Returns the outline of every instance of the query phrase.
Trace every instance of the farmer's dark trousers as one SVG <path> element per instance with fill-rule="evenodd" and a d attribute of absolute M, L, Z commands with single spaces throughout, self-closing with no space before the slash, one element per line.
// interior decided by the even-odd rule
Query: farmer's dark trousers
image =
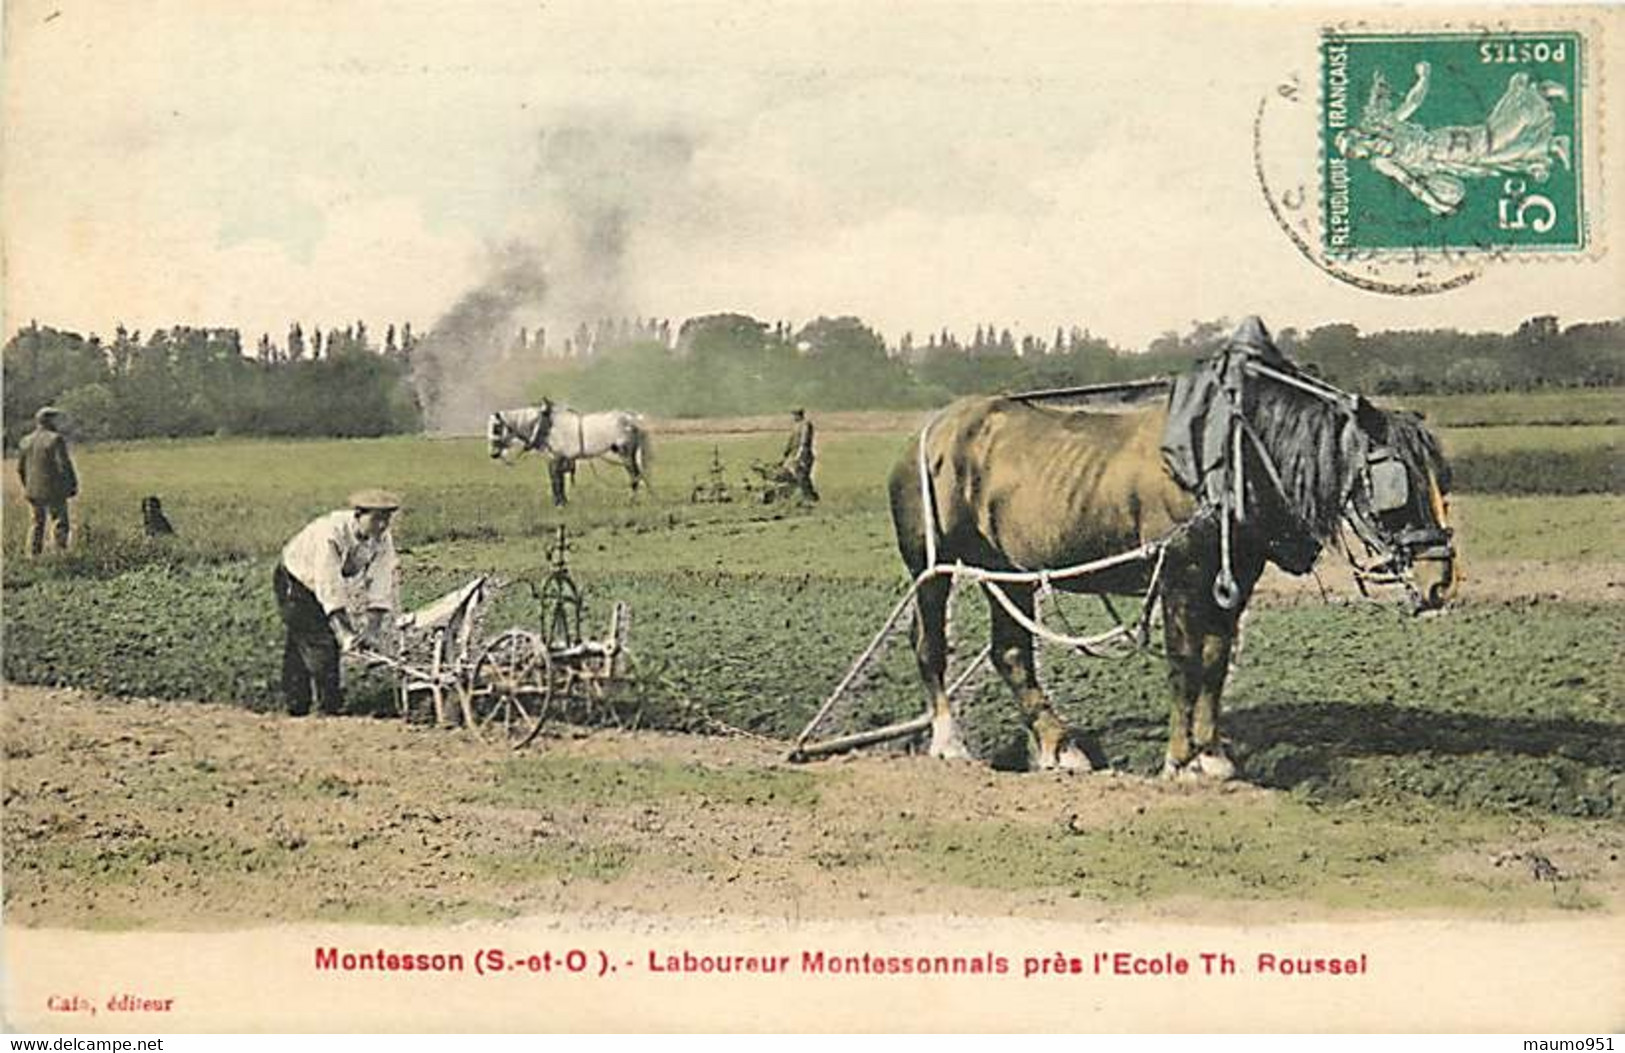
<path fill-rule="evenodd" d="M 801 497 L 808 501 L 815 502 L 819 501 L 819 495 L 812 483 L 812 464 L 802 465 L 798 464 L 794 472 L 794 478 L 799 490 Z"/>
<path fill-rule="evenodd" d="M 280 563 L 272 578 L 279 611 L 286 633 L 282 670 L 282 689 L 290 714 L 308 715 L 313 695 L 323 714 L 338 714 L 342 708 L 340 677 L 340 651 L 337 639 L 320 604 L 311 590 L 291 575 Z"/>
<path fill-rule="evenodd" d="M 30 553 L 35 556 L 41 555 L 43 548 L 48 519 L 54 522 L 54 539 L 57 548 L 64 550 L 68 547 L 70 530 L 68 504 L 66 499 L 55 501 L 45 501 L 30 499 L 32 515 L 32 527 Z"/>

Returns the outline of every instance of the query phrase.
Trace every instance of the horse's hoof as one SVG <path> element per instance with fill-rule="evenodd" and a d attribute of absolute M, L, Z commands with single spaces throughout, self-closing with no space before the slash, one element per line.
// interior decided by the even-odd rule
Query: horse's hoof
<path fill-rule="evenodd" d="M 1192 760 L 1183 765 L 1165 765 L 1164 772 L 1164 778 L 1173 782 L 1187 784 L 1194 784 L 1204 781 L 1205 778 L 1197 761 L 1193 758 Z"/>
<path fill-rule="evenodd" d="M 1040 756 L 1030 766 L 1030 770 L 1040 772 L 1079 772 L 1088 773 L 1094 771 L 1094 765 L 1085 752 L 1075 747 L 1068 747 L 1058 751 L 1053 757 Z"/>
<path fill-rule="evenodd" d="M 1046 766 L 1053 770 L 1087 773 L 1093 771 L 1093 764 L 1085 751 L 1072 743 L 1059 749 L 1053 762 Z"/>
<path fill-rule="evenodd" d="M 1236 765 L 1223 752 L 1203 752 L 1183 763 L 1175 761 L 1171 756 L 1166 756 L 1160 775 L 1162 779 L 1172 781 L 1228 781 L 1237 777 Z"/>
<path fill-rule="evenodd" d="M 933 758 L 945 760 L 973 760 L 972 755 L 957 734 L 951 732 L 947 734 L 933 734 L 928 753 Z"/>
<path fill-rule="evenodd" d="M 1228 781 L 1236 778 L 1237 770 L 1234 762 L 1222 753 L 1204 752 L 1193 761 L 1190 767 L 1198 772 L 1203 778 L 1219 781 Z"/>

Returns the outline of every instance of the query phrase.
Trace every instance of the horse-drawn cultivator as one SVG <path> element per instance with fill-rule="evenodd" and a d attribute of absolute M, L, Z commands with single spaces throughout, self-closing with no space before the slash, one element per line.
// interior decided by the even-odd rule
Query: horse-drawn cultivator
<path fill-rule="evenodd" d="M 540 610 L 536 629 L 511 627 L 487 638 L 480 633 L 485 607 L 504 583 L 482 575 L 399 619 L 397 652 L 368 651 L 358 656 L 365 663 L 394 671 L 399 711 L 405 719 L 468 727 L 485 739 L 504 741 L 517 750 L 533 742 L 550 720 L 589 725 L 619 718 L 607 701 L 612 685 L 626 678 L 630 611 L 624 602 L 614 603 L 604 636 L 591 639 L 582 635 L 584 600 L 568 569 L 568 542 L 562 525 L 549 554 L 551 570 L 541 585 L 528 584 Z"/>
<path fill-rule="evenodd" d="M 725 504 L 740 500 L 769 504 L 786 501 L 800 493 L 800 485 L 792 468 L 782 463 L 753 460 L 750 465 L 750 476 L 737 485 L 729 483 L 726 477 L 727 468 L 721 458 L 720 449 L 714 447 L 711 462 L 704 480 L 696 476 L 690 492 L 690 502 L 694 504 Z"/>

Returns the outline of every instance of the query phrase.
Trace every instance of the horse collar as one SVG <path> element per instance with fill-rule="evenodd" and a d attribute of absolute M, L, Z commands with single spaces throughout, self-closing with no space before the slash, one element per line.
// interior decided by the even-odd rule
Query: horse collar
<path fill-rule="evenodd" d="M 521 437 L 525 449 L 529 451 L 540 451 L 543 447 L 543 422 L 550 422 L 552 408 L 548 408 L 544 413 L 538 414 L 530 429 L 530 435 Z"/>

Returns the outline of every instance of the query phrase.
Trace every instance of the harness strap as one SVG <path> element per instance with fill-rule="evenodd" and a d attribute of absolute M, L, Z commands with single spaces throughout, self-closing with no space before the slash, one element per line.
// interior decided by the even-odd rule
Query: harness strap
<path fill-rule="evenodd" d="M 1231 537 L 1231 510 L 1220 508 L 1219 513 L 1219 543 L 1220 567 L 1212 587 L 1213 598 L 1222 609 L 1229 610 L 1234 608 L 1239 599 L 1240 591 L 1233 572 L 1232 555 L 1233 549 Z"/>
<path fill-rule="evenodd" d="M 967 577 L 980 583 L 985 582 L 1020 584 L 1036 584 L 1042 579 L 1053 581 L 1084 577 L 1131 563 L 1149 560 L 1159 552 L 1186 528 L 1182 525 L 1162 537 L 1123 553 L 1063 568 L 1039 570 L 993 570 L 957 563 L 952 565 L 942 564 L 926 568 L 916 579 L 917 583 L 945 574 Z"/>
<path fill-rule="evenodd" d="M 1250 440 L 1265 470 L 1266 475 L 1288 511 L 1306 531 L 1312 532 L 1310 525 L 1294 508 L 1273 458 L 1250 423 L 1243 419 L 1238 419 L 1240 431 Z"/>
<path fill-rule="evenodd" d="M 1032 634 L 1059 645 L 1073 647 L 1093 657 L 1114 657 L 1113 653 L 1102 651 L 1098 648 L 1125 638 L 1133 642 L 1133 634 L 1120 624 L 1103 633 L 1087 637 L 1056 633 L 1022 611 L 998 584 L 985 581 L 981 583 L 987 591 L 1015 621 Z"/>
<path fill-rule="evenodd" d="M 1222 467 L 1228 476 L 1218 490 L 1219 544 L 1220 566 L 1211 589 L 1214 600 L 1222 609 L 1231 610 L 1239 603 L 1240 591 L 1233 572 L 1232 522 L 1239 524 L 1246 520 L 1245 495 L 1245 463 L 1241 453 L 1241 423 L 1244 419 L 1244 397 L 1243 386 L 1248 374 L 1248 358 L 1233 361 L 1227 353 L 1221 369 L 1222 390 L 1229 414 L 1229 433 L 1226 438 L 1227 457 Z"/>
<path fill-rule="evenodd" d="M 1155 605 L 1161 596 L 1163 570 L 1168 546 L 1165 544 L 1160 547 L 1135 634 L 1138 646 L 1142 649 L 1148 646 L 1151 622 L 1155 614 Z"/>
<path fill-rule="evenodd" d="M 531 428 L 531 435 L 525 440 L 527 449 L 536 451 L 540 451 L 546 448 L 545 438 L 542 432 L 542 423 L 545 418 L 551 425 L 552 412 L 551 408 L 548 413 L 537 417 Z"/>
<path fill-rule="evenodd" d="M 1165 537 L 1125 553 L 1057 570 L 1025 571 L 994 571 L 960 564 L 930 566 L 916 578 L 902 603 L 912 600 L 926 580 L 945 575 L 957 580 L 961 578 L 980 584 L 1021 625 L 1031 633 L 1058 645 L 1076 648 L 1094 657 L 1120 657 L 1122 653 L 1097 650 L 1118 640 L 1131 640 L 1133 650 L 1143 647 L 1148 637 L 1150 620 L 1162 583 L 1161 572 L 1168 543 L 1185 529 L 1182 525 Z M 1054 581 L 1087 576 L 1130 563 L 1148 560 L 1154 556 L 1156 561 L 1138 627 L 1132 631 L 1120 623 L 1110 631 L 1092 636 L 1056 633 L 1020 610 L 1000 586 L 1014 584 L 1035 585 L 1052 592 Z"/>
<path fill-rule="evenodd" d="M 535 421 L 530 427 L 529 435 L 517 428 L 501 412 L 494 414 L 496 421 L 506 433 L 519 440 L 523 452 L 540 451 L 543 447 L 541 441 L 540 428 L 544 415 L 538 415 Z"/>
<path fill-rule="evenodd" d="M 1335 404 L 1349 412 L 1353 412 L 1357 404 L 1356 398 L 1324 382 L 1307 377 L 1295 376 L 1248 358 L 1244 368 L 1248 373 L 1269 378 L 1285 385 L 1290 386 Z"/>
<path fill-rule="evenodd" d="M 933 489 L 928 468 L 927 443 L 931 429 L 941 415 L 941 410 L 928 419 L 922 428 L 918 443 L 919 449 L 918 463 L 922 506 L 922 521 L 925 538 L 927 568 L 936 567 L 938 562 L 936 536 L 937 528 Z"/>

